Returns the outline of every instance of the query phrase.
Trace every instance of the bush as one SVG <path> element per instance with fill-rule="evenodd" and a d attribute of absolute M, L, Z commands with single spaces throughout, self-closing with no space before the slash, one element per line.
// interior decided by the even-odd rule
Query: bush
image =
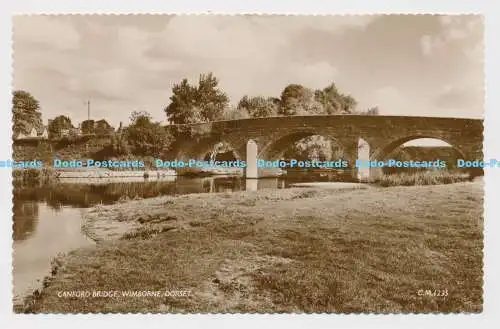
<path fill-rule="evenodd" d="M 404 186 L 427 185 L 431 185 L 448 184 L 467 181 L 471 179 L 470 175 L 466 173 L 452 172 L 442 170 L 437 171 L 426 171 L 411 173 L 385 174 L 378 178 L 369 180 L 371 181 L 368 182 L 385 187 L 394 186 Z"/>
<path fill-rule="evenodd" d="M 25 168 L 27 169 L 23 169 L 23 179 L 31 181 L 37 181 L 40 179 L 42 172 L 41 174 L 41 170 L 33 168 Z"/>
<path fill-rule="evenodd" d="M 12 174 L 13 179 L 20 181 L 24 183 L 36 183 L 46 181 L 55 178 L 56 171 L 51 168 L 27 168 L 23 169 L 13 169 Z"/>

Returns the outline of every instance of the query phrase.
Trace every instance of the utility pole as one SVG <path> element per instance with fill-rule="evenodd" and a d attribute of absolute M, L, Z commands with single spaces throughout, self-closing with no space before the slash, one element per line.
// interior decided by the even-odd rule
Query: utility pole
<path fill-rule="evenodd" d="M 87 104 L 88 116 L 88 120 L 90 120 L 90 100 L 91 99 L 87 100 Z"/>

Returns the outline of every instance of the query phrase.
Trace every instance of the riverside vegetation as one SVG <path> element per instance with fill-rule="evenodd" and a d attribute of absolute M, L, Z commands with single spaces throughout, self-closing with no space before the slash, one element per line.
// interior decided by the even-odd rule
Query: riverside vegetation
<path fill-rule="evenodd" d="M 403 173 L 382 174 L 379 178 L 371 179 L 368 181 L 373 184 L 385 187 L 394 186 L 409 186 L 430 185 L 449 184 L 469 181 L 473 179 L 473 177 L 467 173 L 442 170 L 436 170 L 432 171 L 427 170 L 410 173 L 402 172 Z"/>
<path fill-rule="evenodd" d="M 482 311 L 483 183 L 475 181 L 447 185 L 395 187 L 385 188 L 372 186 L 348 190 L 334 190 L 310 188 L 174 196 L 167 196 L 95 207 L 86 214 L 84 229 L 98 244 L 93 248 L 76 250 L 61 258 L 44 285 L 44 289 L 27 300 L 24 308 L 17 308 L 17 312 L 324 312 L 478 312 Z M 187 297 L 139 298 L 59 298 L 57 291 L 89 291 L 93 290 L 189 290 L 193 293 Z M 448 295 L 442 297 L 418 296 L 419 289 L 448 290 Z"/>

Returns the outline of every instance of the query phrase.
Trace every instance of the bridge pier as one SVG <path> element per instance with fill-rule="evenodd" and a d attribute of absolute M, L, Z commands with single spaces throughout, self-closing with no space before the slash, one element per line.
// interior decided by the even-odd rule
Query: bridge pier
<path fill-rule="evenodd" d="M 358 141 L 358 146 L 357 159 L 358 159 L 362 161 L 369 161 L 370 159 L 370 146 L 368 142 L 361 138 L 359 138 Z M 359 167 L 361 168 L 357 168 L 357 179 L 360 181 L 365 181 L 369 179 L 371 177 L 370 168 L 364 167 Z"/>
<path fill-rule="evenodd" d="M 362 159 L 364 158 L 364 154 L 360 154 L 360 145 L 366 148 L 367 144 L 362 138 L 353 137 L 348 138 L 337 138 L 343 150 L 343 157 L 348 163 L 348 167 L 350 179 L 355 180 L 361 180 L 366 178 L 370 174 L 362 170 L 364 168 L 356 168 L 356 160 L 361 158 Z"/>

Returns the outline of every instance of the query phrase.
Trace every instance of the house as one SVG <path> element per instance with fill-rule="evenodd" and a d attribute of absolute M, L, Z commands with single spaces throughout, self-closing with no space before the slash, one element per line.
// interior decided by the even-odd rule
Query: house
<path fill-rule="evenodd" d="M 33 127 L 28 134 L 25 134 L 21 132 L 17 133 L 14 134 L 14 139 L 18 140 L 22 140 L 43 139 L 48 139 L 48 131 L 47 126 L 43 126 L 37 127 Z"/>
<path fill-rule="evenodd" d="M 34 138 L 38 137 L 38 132 L 36 128 L 34 127 L 33 127 L 30 132 L 27 136 L 29 138 Z"/>
<path fill-rule="evenodd" d="M 69 137 L 70 135 L 70 129 L 61 129 L 60 134 L 61 137 Z"/>
<path fill-rule="evenodd" d="M 48 126 L 44 126 L 42 130 L 42 133 L 37 137 L 41 137 L 43 139 L 48 139 L 49 137 L 49 131 Z"/>
<path fill-rule="evenodd" d="M 79 128 L 75 128 L 73 127 L 71 128 L 61 129 L 60 133 L 60 137 L 73 137 L 78 136 L 80 135 L 80 131 Z"/>
<path fill-rule="evenodd" d="M 86 120 L 79 124 L 79 125 L 78 129 L 80 134 L 85 135 L 110 135 L 115 131 L 113 127 L 109 125 L 109 124 L 106 120 L 102 119 L 97 121 L 91 120 Z"/>

